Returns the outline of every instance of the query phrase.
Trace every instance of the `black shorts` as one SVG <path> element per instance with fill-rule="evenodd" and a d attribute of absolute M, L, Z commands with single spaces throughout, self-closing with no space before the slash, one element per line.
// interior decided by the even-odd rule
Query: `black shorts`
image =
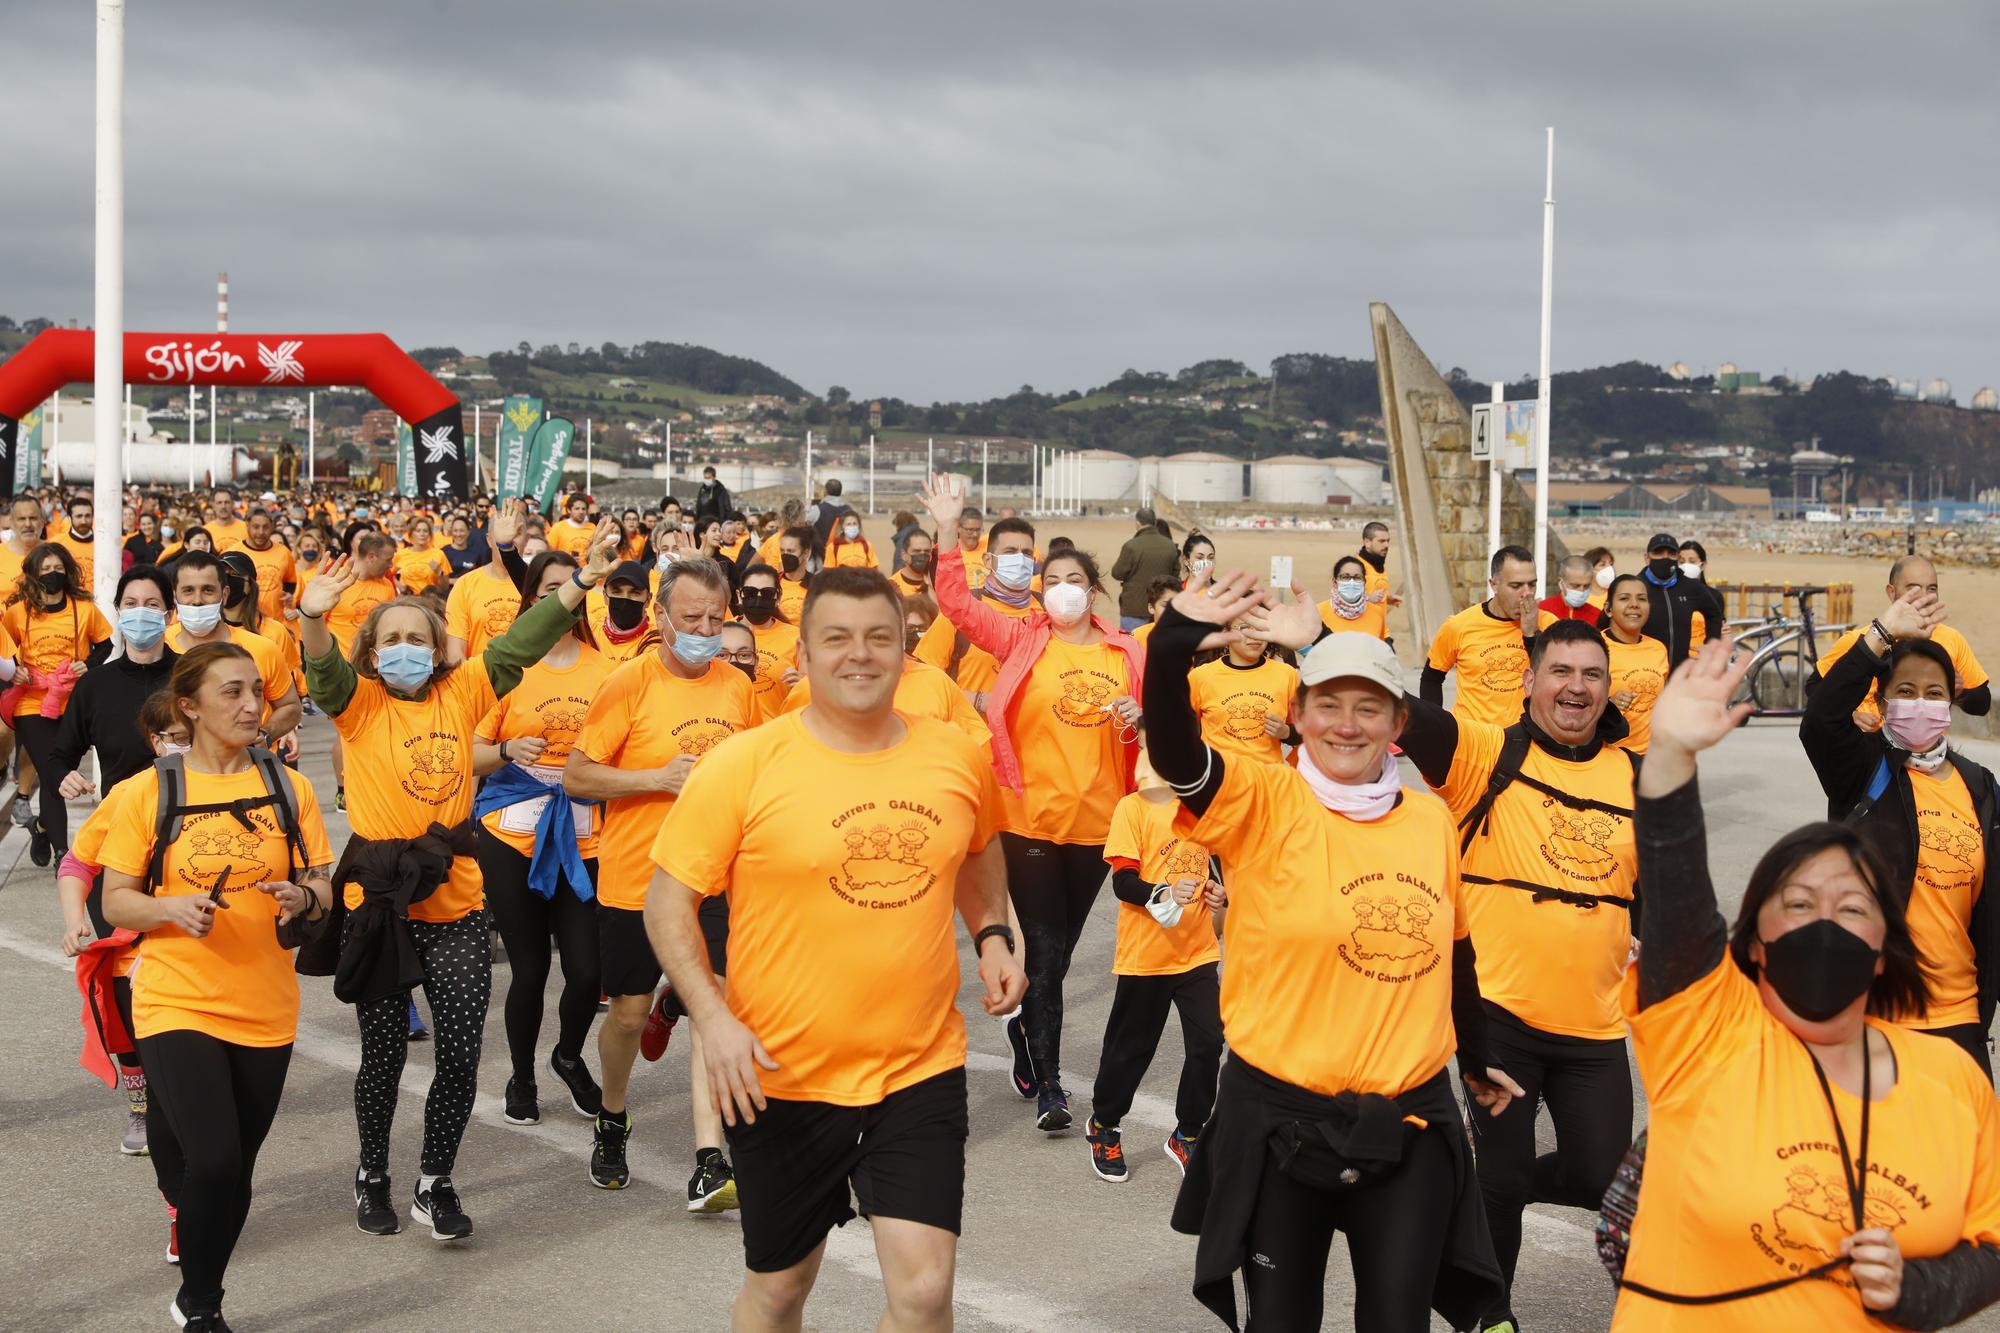
<path fill-rule="evenodd" d="M 602 989 L 607 996 L 651 995 L 658 986 L 663 974 L 647 935 L 642 911 L 610 907 L 599 902 L 597 918 Z"/>
<path fill-rule="evenodd" d="M 960 1233 L 963 1206 L 968 1115 L 966 1073 L 961 1066 L 890 1094 L 879 1104 L 861 1107 L 771 1099 L 755 1122 L 726 1128 L 740 1200 L 746 1267 L 753 1272 L 780 1272 L 804 1261 L 835 1227 L 857 1215 L 850 1203 L 850 1185 L 861 1216 L 907 1220 Z"/>
<path fill-rule="evenodd" d="M 707 948 L 712 973 L 719 976 L 727 976 L 727 952 L 730 920 L 729 905 L 726 895 L 718 894 L 703 898 L 698 907 L 697 916 Z"/>

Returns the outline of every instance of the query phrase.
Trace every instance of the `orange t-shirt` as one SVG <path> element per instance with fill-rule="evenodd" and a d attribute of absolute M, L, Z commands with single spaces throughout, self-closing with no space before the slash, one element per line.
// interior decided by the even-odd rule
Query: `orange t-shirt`
<path fill-rule="evenodd" d="M 809 589 L 807 582 L 781 578 L 779 584 L 779 610 L 783 617 L 795 626 L 802 623 L 803 609 Z"/>
<path fill-rule="evenodd" d="M 964 692 L 940 670 L 906 655 L 892 704 L 898 712 L 946 722 L 961 730 L 984 750 L 990 744 L 991 731 Z M 810 680 L 802 678 L 791 690 L 783 706 L 783 712 L 799 712 L 811 702 Z"/>
<path fill-rule="evenodd" d="M 1388 637 L 1386 603 L 1364 601 L 1360 613 L 1353 619 L 1345 619 L 1338 614 L 1330 598 L 1317 604 L 1322 623 L 1333 632 L 1361 632 L 1383 640 Z"/>
<path fill-rule="evenodd" d="M 196 525 L 204 527 L 212 539 L 215 555 L 224 554 L 247 541 L 247 522 L 238 518 L 233 518 L 226 522 L 220 522 L 210 519 Z"/>
<path fill-rule="evenodd" d="M 51 539 L 69 551 L 78 566 L 81 582 L 86 589 L 94 589 L 94 535 L 88 539 L 77 539 L 66 530 L 62 535 Z"/>
<path fill-rule="evenodd" d="M 866 537 L 851 542 L 845 541 L 837 534 L 829 539 L 824 553 L 823 564 L 826 568 L 849 567 L 879 569 L 880 563 Z"/>
<path fill-rule="evenodd" d="M 1842 1238 L 1857 1230 L 1827 1101 L 1805 1046 L 1764 1006 L 1756 987 L 1726 956 L 1707 976 L 1658 1004 L 1639 1009 L 1636 967 L 1621 992 L 1649 1105 L 1647 1157 L 1625 1274 L 1641 1284 L 1684 1296 L 1723 1292 L 1787 1277 L 1836 1257 Z M 1871 1103 L 1863 1224 L 1891 1229 L 1905 1259 L 1941 1255 L 1962 1241 L 2000 1246 L 2000 1102 L 1974 1062 L 1954 1044 L 1870 1019 L 1868 1025 L 1888 1038 L 1897 1070 L 1897 1085 Z M 1617 1299 L 1612 1333 L 1775 1333 L 1779 1330 L 1888 1327 L 1863 1311 L 1848 1272 L 1841 1270 L 1760 1296 L 1698 1308 L 1668 1304 L 1626 1290 Z M 1849 1152 L 1859 1152 L 1860 1099 L 1829 1082 Z"/>
<path fill-rule="evenodd" d="M 1108 832 L 1113 808 L 1128 789 L 1118 738 L 1121 724 L 1104 706 L 1128 691 L 1126 658 L 1112 645 L 1079 646 L 1051 637 L 1041 657 L 1031 666 L 1012 705 L 1010 725 L 1024 780 L 1023 795 L 1003 787 L 1004 828 L 1023 836 L 1066 844 L 1102 844 Z"/>
<path fill-rule="evenodd" d="M 1538 902 L 1532 892 L 1500 884 L 1472 883 L 1466 889 L 1482 996 L 1534 1028 L 1569 1036 L 1602 1040 L 1621 1039 L 1626 1029 L 1616 996 L 1631 948 L 1630 909 L 1608 904 L 1583 907 L 1552 899 Z M 1516 879 L 1596 896 L 1631 898 L 1638 871 L 1631 817 L 1567 807 L 1516 780 L 1493 802 L 1486 830 L 1474 837 L 1463 861 L 1462 874 L 1497 880 Z M 1561 792 L 1630 810 L 1633 805 L 1634 766 L 1628 754 L 1608 747 L 1582 763 L 1562 760 L 1531 744 L 1521 772 Z M 1459 716 L 1457 751 L 1441 792 L 1455 819 L 1462 819 L 1484 794 L 1504 743 L 1504 729 Z"/>
<path fill-rule="evenodd" d="M 659 769 L 682 753 L 703 756 L 732 734 L 755 726 L 758 719 L 748 677 L 729 664 L 712 660 L 703 676 L 689 680 L 672 674 L 655 651 L 615 667 L 598 691 L 574 748 L 595 762 L 626 769 Z M 600 866 L 598 900 L 602 905 L 634 911 L 643 909 L 652 876 L 654 838 L 677 799 L 668 792 L 650 792 L 608 800 L 598 854 Z"/>
<path fill-rule="evenodd" d="M 376 839 L 422 836 L 433 821 L 451 827 L 469 818 L 474 794 L 471 742 L 477 726 L 498 700 L 483 659 L 473 657 L 430 686 L 421 700 L 393 697 L 379 679 L 358 676 L 350 703 L 332 719 L 345 747 L 347 811 L 354 834 Z M 429 897 L 410 905 L 411 919 L 437 922 L 458 920 L 484 906 L 483 883 L 475 858 L 456 856 L 448 878 Z M 360 884 L 349 884 L 345 890 L 348 909 L 359 907 L 362 895 Z"/>
<path fill-rule="evenodd" d="M 1240 668 L 1225 657 L 1191 670 L 1188 683 L 1192 704 L 1201 721 L 1203 741 L 1223 755 L 1273 763 L 1284 762 L 1283 741 L 1266 733 L 1265 720 L 1268 715 L 1290 723 L 1299 674 L 1294 667 L 1268 655 L 1253 668 Z"/>
<path fill-rule="evenodd" d="M 536 735 L 549 743 L 536 764 L 523 766 L 544 782 L 558 782 L 594 699 L 615 665 L 594 649 L 582 646 L 575 662 L 561 669 L 542 662 L 526 668 L 516 688 L 489 710 L 474 734 L 490 744 Z M 549 796 L 487 813 L 481 821 L 492 834 L 523 855 L 533 857 L 535 825 Z M 589 802 L 573 802 L 580 854 L 587 859 L 598 854 L 597 806 Z"/>
<path fill-rule="evenodd" d="M 289 549 L 274 541 L 265 550 L 259 551 L 245 544 L 240 548 L 256 567 L 259 608 L 266 618 L 282 617 L 286 584 L 298 585 L 299 580 L 295 557 Z"/>
<path fill-rule="evenodd" d="M 960 688 L 970 692 L 990 691 L 997 682 L 999 666 L 997 659 L 976 645 L 968 642 L 953 677 Z M 921 637 L 913 656 L 952 675 L 951 660 L 958 632 L 948 618 L 940 615 Z M 1032 600 L 1027 606 L 1016 608 L 989 598 L 985 602 L 992 610 L 1016 618 L 1024 617 L 1036 608 Z"/>
<path fill-rule="evenodd" d="M 4 542 L 0 542 L 0 602 L 13 598 L 18 591 L 27 554 L 32 551 L 34 543 L 27 550 L 17 554 Z"/>
<path fill-rule="evenodd" d="M 800 632 L 796 623 L 774 619 L 762 627 L 750 626 L 758 653 L 758 667 L 752 691 L 759 711 L 759 722 L 767 721 L 784 711 L 790 688 L 783 681 L 784 673 L 796 667 Z"/>
<path fill-rule="evenodd" d="M 588 522 L 578 525 L 565 518 L 547 525 L 547 538 L 552 549 L 563 551 L 574 556 L 580 561 L 588 550 L 597 529 L 595 524 Z"/>
<path fill-rule="evenodd" d="M 357 581 L 343 593 L 334 609 L 326 613 L 325 620 L 327 627 L 341 647 L 343 655 L 351 655 L 355 639 L 368 617 L 378 605 L 393 600 L 398 594 L 393 582 L 387 577 Z"/>
<path fill-rule="evenodd" d="M 861 1107 L 965 1063 L 966 1037 L 956 1001 L 960 978 L 953 926 L 957 880 L 966 855 L 983 850 L 993 837 L 998 810 L 990 762 L 960 731 L 931 719 L 903 716 L 908 733 L 889 749 L 867 754 L 836 752 L 819 741 L 795 714 L 727 740 L 705 757 L 650 842 L 651 858 L 665 873 L 703 895 L 728 894 L 732 959 L 726 992 L 731 1011 L 755 1034 L 781 1068 L 758 1072 L 766 1096 Z"/>
<path fill-rule="evenodd" d="M 249 653 L 255 664 L 262 682 L 267 718 L 270 707 L 295 689 L 294 674 L 284 652 L 267 637 L 235 625 L 225 625 L 228 641 Z M 186 628 L 176 622 L 169 625 L 165 639 L 167 646 L 177 654 L 186 654 L 195 646 L 188 641 Z"/>
<path fill-rule="evenodd" d="M 1925 1018 L 1904 1020 L 1904 1025 L 1925 1030 L 1979 1021 L 1976 951 L 1970 936 L 1971 915 L 1981 895 L 1987 855 L 1972 798 L 1956 768 L 1948 764 L 1929 774 L 1914 768 L 1907 770 L 1912 785 L 1919 831 L 1918 862 L 1905 914 L 1929 991 L 1929 1008 Z"/>
<path fill-rule="evenodd" d="M 448 635 L 466 641 L 468 657 L 477 658 L 490 642 L 506 632 L 518 614 L 522 594 L 508 578 L 495 572 L 490 566 L 482 566 L 457 580 L 447 597 L 446 622 Z"/>
<path fill-rule="evenodd" d="M 1287 1082 L 1330 1096 L 1346 1090 L 1395 1096 L 1436 1076 L 1456 1047 L 1450 1008 L 1452 943 L 1469 932 L 1452 818 L 1441 801 L 1407 788 L 1396 808 L 1372 823 L 1351 820 L 1324 808 L 1297 773 L 1284 765 L 1226 762 L 1222 787 L 1201 818 L 1182 808 L 1174 830 L 1198 839 L 1230 865 L 1221 997 L 1225 1037 L 1234 1055 Z"/>
<path fill-rule="evenodd" d="M 1482 601 L 1448 618 L 1435 636 L 1428 655 L 1428 665 L 1440 671 L 1457 670 L 1458 688 L 1451 712 L 1462 721 L 1468 719 L 1504 727 L 1520 719 L 1524 698 L 1524 674 L 1530 664 L 1518 621 L 1497 619 L 1488 614 Z M 1551 612 L 1539 611 L 1538 622 L 1543 629 L 1557 620 Z"/>
<path fill-rule="evenodd" d="M 1633 702 L 1621 710 L 1629 726 L 1629 736 L 1615 744 L 1620 747 L 1643 755 L 1650 741 L 1650 712 L 1671 670 L 1665 647 L 1659 640 L 1642 635 L 1637 644 L 1626 644 L 1608 632 L 1603 636 L 1609 658 L 1609 691 L 1612 696 L 1628 690 L 1634 694 Z"/>
<path fill-rule="evenodd" d="M 193 1030 L 240 1046 L 271 1047 L 289 1044 L 295 1037 L 299 995 L 291 954 L 278 946 L 275 934 L 278 903 L 256 887 L 261 882 L 285 880 L 290 857 L 278 812 L 268 805 L 247 812 L 255 830 L 245 829 L 229 812 L 186 814 L 181 833 L 166 852 L 156 896 L 207 895 L 225 871 L 222 904 L 209 934 L 198 939 L 171 925 L 147 931 L 132 978 L 134 1034 L 141 1039 L 169 1031 Z M 114 786 L 99 811 L 107 825 L 98 855 L 104 868 L 144 879 L 148 869 L 157 825 L 158 774 L 150 768 Z M 329 866 L 334 862 L 313 788 L 305 775 L 286 769 L 296 797 L 306 864 L 293 866 L 294 883 L 309 866 Z M 203 773 L 187 766 L 187 804 L 218 803 L 266 795 L 263 777 L 254 767 L 227 776 Z"/>
<path fill-rule="evenodd" d="M 1929 638 L 1947 651 L 1953 663 L 1956 690 L 1962 693 L 1989 683 L 1989 677 L 1977 659 L 1969 643 L 1959 631 L 1946 623 L 1932 628 Z M 1815 669 L 1823 678 L 1845 653 L 1857 643 L 1869 626 L 1864 625 L 1843 634 L 1815 663 Z M 1879 715 L 1878 686 L 1871 685 L 1870 690 L 1859 711 Z"/>
<path fill-rule="evenodd" d="M 434 547 L 421 550 L 407 548 L 397 551 L 393 558 L 393 573 L 407 593 L 418 594 L 449 577 L 449 565 L 442 552 Z"/>
<path fill-rule="evenodd" d="M 72 837 L 70 852 L 87 866 L 101 867 L 101 848 L 109 826 L 105 811 L 111 808 L 108 802 L 100 802 Z M 120 949 L 112 962 L 113 974 L 120 977 L 129 976 L 137 960 L 137 944 Z M 92 886 L 87 880 L 85 886 L 86 896 L 94 891 Z"/>
<path fill-rule="evenodd" d="M 95 604 L 70 597 L 62 608 L 49 612 L 30 608 L 26 602 L 12 602 L 0 616 L 0 629 L 13 646 L 10 651 L 23 667 L 48 674 L 61 670 L 68 662 L 86 660 L 93 645 L 111 638 L 111 625 Z M 46 692 L 28 687 L 15 705 L 14 717 L 38 716 Z"/>
<path fill-rule="evenodd" d="M 910 568 L 906 565 L 889 576 L 899 595 L 906 599 L 919 595 L 934 595 L 930 585 L 922 580 L 910 577 Z"/>
<path fill-rule="evenodd" d="M 1169 792 L 1161 801 L 1136 791 L 1123 797 L 1116 805 L 1104 850 L 1105 860 L 1133 861 L 1148 885 L 1170 884 L 1183 876 L 1207 878 L 1210 870 L 1208 850 L 1198 842 L 1179 836 L 1173 825 L 1180 808 Z M 1145 907 L 1125 902 L 1119 904 L 1113 973 L 1117 975 L 1177 975 L 1220 959 L 1213 917 L 1203 897 L 1184 907 L 1178 924 L 1163 928 Z"/>

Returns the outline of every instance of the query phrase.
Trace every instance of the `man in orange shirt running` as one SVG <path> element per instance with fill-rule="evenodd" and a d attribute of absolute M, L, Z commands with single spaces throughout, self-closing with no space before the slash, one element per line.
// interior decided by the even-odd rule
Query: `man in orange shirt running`
<path fill-rule="evenodd" d="M 731 1317 L 735 1331 L 798 1329 L 831 1229 L 851 1218 L 850 1189 L 870 1221 L 886 1293 L 885 1329 L 949 1329 L 953 1273 L 963 1202 L 968 1112 L 954 909 L 972 937 L 988 1014 L 1008 1013 L 1027 990 L 1008 914 L 997 785 L 980 747 L 948 723 L 897 713 L 892 700 L 903 669 L 902 604 L 879 571 L 834 568 L 817 575 L 804 612 L 800 656 L 813 690 L 809 706 L 718 744 L 683 790 L 651 848 L 656 871 L 645 914 L 648 934 L 701 1037 L 708 1084 L 735 1151 L 747 1271 Z M 709 968 L 698 905 L 725 892 L 732 903 L 732 965 L 725 999 Z"/>

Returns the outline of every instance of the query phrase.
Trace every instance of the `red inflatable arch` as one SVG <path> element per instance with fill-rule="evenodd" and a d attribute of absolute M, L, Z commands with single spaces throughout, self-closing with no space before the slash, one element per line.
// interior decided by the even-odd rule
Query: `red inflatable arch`
<path fill-rule="evenodd" d="M 133 385 L 209 385 L 259 387 L 357 385 L 367 389 L 413 428 L 419 489 L 426 495 L 467 497 L 471 483 L 459 399 L 385 334 L 198 334 L 126 333 L 124 343 L 123 381 Z M 0 366 L 0 495 L 10 491 L 21 417 L 65 384 L 94 379 L 94 334 L 88 330 L 49 329 L 38 335 Z"/>

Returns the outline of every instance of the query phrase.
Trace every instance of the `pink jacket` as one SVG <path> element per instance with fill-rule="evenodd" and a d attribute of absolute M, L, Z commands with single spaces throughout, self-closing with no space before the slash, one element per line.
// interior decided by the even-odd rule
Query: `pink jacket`
<path fill-rule="evenodd" d="M 975 645 L 993 655 L 999 662 L 998 678 L 989 695 L 985 718 L 992 732 L 991 747 L 996 778 L 1019 795 L 1024 789 L 1019 760 L 1011 735 L 1011 717 L 1020 687 L 1052 637 L 1051 620 L 1039 607 L 1024 617 L 1012 617 L 992 609 L 972 593 L 966 579 L 963 552 L 955 545 L 939 554 L 935 572 L 934 587 L 941 613 Z M 1128 694 L 1139 698 L 1144 668 L 1144 648 L 1105 617 L 1093 616 L 1093 623 L 1104 633 L 1107 644 L 1118 649 L 1126 657 Z M 1123 746 L 1124 792 L 1133 790 L 1139 745 L 1136 738 Z"/>

